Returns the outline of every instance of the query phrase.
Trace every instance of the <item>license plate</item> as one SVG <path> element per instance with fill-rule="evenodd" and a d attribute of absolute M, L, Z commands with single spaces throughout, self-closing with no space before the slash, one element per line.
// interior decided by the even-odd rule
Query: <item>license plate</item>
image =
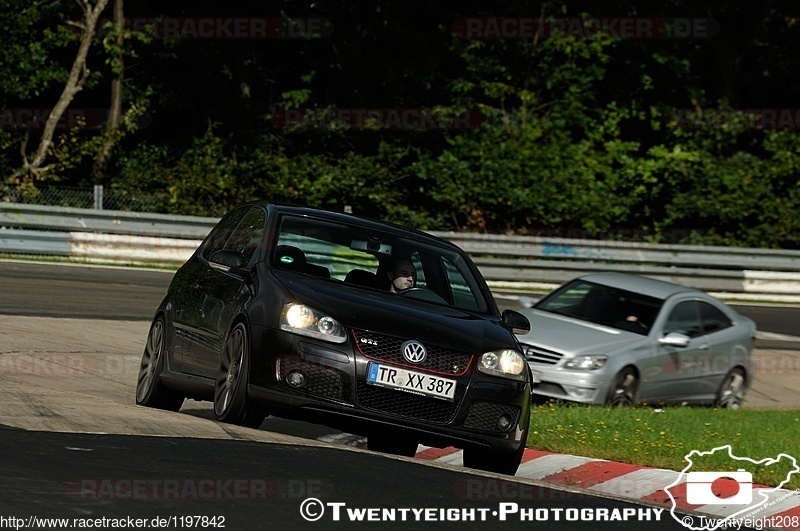
<path fill-rule="evenodd" d="M 456 388 L 456 380 L 444 378 L 409 370 L 403 368 L 375 363 L 369 363 L 367 375 L 367 383 L 393 389 L 450 401 L 454 400 Z"/>

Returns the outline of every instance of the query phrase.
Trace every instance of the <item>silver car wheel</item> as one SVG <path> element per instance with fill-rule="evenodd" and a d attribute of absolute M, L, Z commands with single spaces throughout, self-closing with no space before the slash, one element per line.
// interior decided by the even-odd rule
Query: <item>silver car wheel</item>
<path fill-rule="evenodd" d="M 612 406 L 631 406 L 635 404 L 635 399 L 638 386 L 638 380 L 635 371 L 629 367 L 620 372 L 615 380 L 615 384 L 611 391 L 607 402 Z"/>
<path fill-rule="evenodd" d="M 730 409 L 739 409 L 743 400 L 744 392 L 745 377 L 743 373 L 740 369 L 733 369 L 726 377 L 720 389 L 718 400 L 718 405 L 723 408 Z"/>
<path fill-rule="evenodd" d="M 156 383 L 160 369 L 161 356 L 163 349 L 164 334 L 163 333 L 163 321 L 157 320 L 150 329 L 141 362 L 139 374 L 137 382 L 137 400 L 140 404 L 145 401 L 148 394 L 152 393 L 152 388 Z"/>
<path fill-rule="evenodd" d="M 250 367 L 250 345 L 248 332 L 245 323 L 239 323 L 231 330 L 221 357 L 214 389 L 214 411 L 218 421 L 230 423 L 253 428 L 258 428 L 266 416 L 266 412 L 262 406 L 253 402 L 248 396 L 247 391 Z"/>
<path fill-rule="evenodd" d="M 159 316 L 151 325 L 143 352 L 138 375 L 135 395 L 137 404 L 139 405 L 172 411 L 179 411 L 185 397 L 182 392 L 166 387 L 161 380 L 162 374 L 167 366 L 167 329 L 163 316 Z"/>
<path fill-rule="evenodd" d="M 229 409 L 239 385 L 240 371 L 244 355 L 244 333 L 241 326 L 237 326 L 232 332 L 222 356 L 215 394 L 214 406 L 215 412 L 218 416 L 224 415 Z"/>

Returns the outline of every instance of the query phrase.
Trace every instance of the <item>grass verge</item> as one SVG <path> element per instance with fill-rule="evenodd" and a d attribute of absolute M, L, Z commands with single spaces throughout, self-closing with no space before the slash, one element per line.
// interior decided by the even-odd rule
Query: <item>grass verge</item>
<path fill-rule="evenodd" d="M 180 264 L 140 262 L 130 261 L 132 262 L 104 260 L 88 259 L 69 257 L 34 255 L 22 255 L 16 254 L 0 253 L 0 260 L 6 260 L 32 262 L 57 263 L 76 265 L 98 266 L 109 267 L 120 267 L 163 270 L 179 270 Z"/>
<path fill-rule="evenodd" d="M 735 410 L 682 406 L 655 408 L 642 407 L 624 408 L 600 407 L 566 403 L 550 402 L 533 406 L 530 431 L 527 446 L 534 449 L 610 460 L 679 471 L 687 467 L 686 454 L 693 450 L 705 452 L 727 444 L 731 445 L 733 455 L 759 461 L 766 458 L 775 459 L 782 453 L 800 460 L 800 410 Z M 710 456 L 694 457 L 693 471 L 735 471 L 740 467 L 752 473 L 754 482 L 772 486 L 780 484 L 793 468 L 793 461 L 786 457 L 771 465 L 731 460 L 724 450 Z M 800 473 L 794 473 L 784 489 L 800 489 Z"/>

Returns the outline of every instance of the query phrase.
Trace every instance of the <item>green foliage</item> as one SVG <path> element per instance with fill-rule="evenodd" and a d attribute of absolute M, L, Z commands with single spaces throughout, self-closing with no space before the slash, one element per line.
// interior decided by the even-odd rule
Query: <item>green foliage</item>
<path fill-rule="evenodd" d="M 800 116 L 786 122 L 759 121 L 749 112 L 731 110 L 796 107 L 798 23 L 787 0 L 764 6 L 710 2 L 703 9 L 682 0 L 641 8 L 619 0 L 492 3 L 474 0 L 453 4 L 379 2 L 368 8 L 353 2 L 276 3 L 271 14 L 285 21 L 293 17 L 330 21 L 333 31 L 320 38 L 276 39 L 215 39 L 164 37 L 158 18 L 190 20 L 199 16 L 232 17 L 231 7 L 206 0 L 159 2 L 146 0 L 125 4 L 125 17 L 139 23 L 116 29 L 105 16 L 89 59 L 93 77 L 72 105 L 92 109 L 107 107 L 110 80 L 122 72 L 125 83 L 123 126 L 120 131 L 86 130 L 59 131 L 51 156 L 51 178 L 67 185 L 86 181 L 92 160 L 108 139 L 113 141 L 111 190 L 132 197 L 148 196 L 161 212 L 218 216 L 238 202 L 256 198 L 301 203 L 340 210 L 349 205 L 355 213 L 422 228 L 514 232 L 556 229 L 602 231 L 633 228 L 654 242 L 797 248 L 800 219 Z M 5 42 L 0 54 L 0 97 L 5 107 L 49 108 L 56 100 L 74 54 L 78 33 L 70 22 L 80 18 L 77 4 L 0 0 L 8 15 L 0 23 Z M 528 14 L 545 22 L 555 19 L 589 22 L 592 17 L 710 17 L 715 25 L 713 36 L 638 39 L 600 32 L 581 34 L 545 30 L 534 38 L 467 38 L 455 27 L 461 17 L 493 18 Z M 436 109 L 443 113 L 465 111 L 483 119 L 454 129 L 384 128 L 373 122 L 324 128 L 283 126 L 277 116 L 281 109 Z M 19 166 L 23 131 L 0 131 L 0 168 L 8 175 Z M 248 0 L 237 4 L 237 13 L 263 13 L 263 5 Z M 116 38 L 121 30 L 125 42 L 120 50 Z"/>

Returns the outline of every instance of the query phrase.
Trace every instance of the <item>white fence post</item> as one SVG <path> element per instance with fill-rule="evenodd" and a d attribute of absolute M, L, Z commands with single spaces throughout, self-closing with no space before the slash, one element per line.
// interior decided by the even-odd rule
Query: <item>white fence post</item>
<path fill-rule="evenodd" d="M 94 184 L 94 210 L 103 210 L 103 185 L 99 184 Z"/>

